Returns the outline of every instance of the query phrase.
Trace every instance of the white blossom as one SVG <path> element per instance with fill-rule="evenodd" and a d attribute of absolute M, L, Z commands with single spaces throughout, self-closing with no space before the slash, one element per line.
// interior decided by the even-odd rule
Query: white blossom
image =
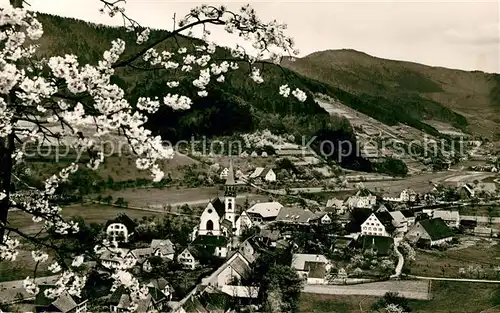
<path fill-rule="evenodd" d="M 174 88 L 179 86 L 179 82 L 177 81 L 169 81 L 171 82 L 167 82 L 167 86 L 171 88 Z"/>

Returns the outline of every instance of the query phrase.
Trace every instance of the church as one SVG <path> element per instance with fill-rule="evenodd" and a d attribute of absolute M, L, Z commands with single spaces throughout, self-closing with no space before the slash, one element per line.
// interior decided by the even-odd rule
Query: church
<path fill-rule="evenodd" d="M 239 236 L 245 228 L 249 228 L 253 225 L 250 219 L 244 212 L 240 215 L 236 206 L 237 186 L 235 181 L 233 165 L 231 159 L 225 184 L 223 201 L 219 198 L 214 199 L 208 203 L 200 218 L 200 223 L 194 229 L 192 236 L 193 240 L 199 236 L 220 236 L 231 237 L 235 235 Z"/>

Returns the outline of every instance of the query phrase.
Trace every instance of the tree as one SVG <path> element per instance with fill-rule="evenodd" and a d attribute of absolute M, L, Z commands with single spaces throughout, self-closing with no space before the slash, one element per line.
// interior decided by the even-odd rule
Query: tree
<path fill-rule="evenodd" d="M 22 0 L 12 0 L 11 5 L 0 9 L 0 26 L 3 32 L 0 47 L 0 255 L 2 261 L 14 261 L 21 247 L 20 242 L 10 234 L 14 234 L 42 248 L 31 253 L 37 264 L 46 262 L 49 252 L 61 254 L 61 248 L 67 249 L 51 239 L 29 234 L 7 223 L 9 209 L 14 207 L 33 216 L 34 222 L 40 223 L 60 234 L 77 234 L 80 229 L 78 222 L 65 220 L 56 201 L 58 188 L 81 168 L 77 160 L 48 178 L 42 188 L 29 186 L 29 195 L 19 195 L 12 192 L 12 179 L 16 166 L 23 161 L 21 145 L 27 142 L 42 143 L 49 139 L 62 145 L 69 143 L 79 152 L 86 152 L 89 161 L 78 160 L 96 172 L 106 158 L 104 148 L 105 134 L 118 135 L 125 139 L 131 150 L 137 157 L 136 165 L 139 170 L 149 170 L 153 181 L 158 183 L 165 176 L 158 163 L 173 156 L 172 149 L 145 127 L 149 117 L 165 106 L 175 111 L 189 109 L 194 99 L 202 101 L 215 84 L 222 83 L 228 73 L 241 67 L 256 84 L 263 83 L 261 68 L 256 65 L 278 64 L 282 53 L 297 55 L 292 39 L 284 35 L 285 27 L 275 21 L 268 23 L 262 22 L 251 7 L 245 5 L 237 12 L 228 11 L 224 6 L 217 7 L 204 5 L 193 9 L 175 25 L 174 29 L 150 40 L 150 30 L 141 26 L 126 13 L 122 0 L 112 2 L 101 0 L 103 13 L 122 18 L 126 27 L 137 35 L 134 49 L 127 52 L 125 40 L 117 39 L 110 43 L 110 48 L 93 64 L 80 65 L 78 56 L 71 55 L 37 58 L 35 43 L 43 36 L 43 28 L 36 15 L 22 8 Z M 127 100 L 118 75 L 125 70 L 149 70 L 185 77 L 177 69 L 182 73 L 197 72 L 187 88 L 174 79 L 166 85 L 171 91 L 163 93 L 164 85 L 154 97 L 141 96 L 132 104 Z M 66 251 L 74 260 L 66 263 L 64 256 L 48 267 L 55 273 L 61 273 L 56 287 L 46 292 L 53 299 L 65 291 L 78 296 L 85 285 L 85 276 L 76 270 L 82 265 L 83 255 L 96 260 L 99 253 L 117 248 L 105 240 L 91 250 L 75 251 L 70 249 Z M 241 47 L 236 47 L 222 57 L 213 55 L 218 48 L 209 39 L 208 25 L 218 26 L 249 41 L 260 52 L 257 57 L 248 55 Z M 109 270 L 115 286 L 124 286 L 130 294 L 132 301 L 130 308 L 135 309 L 139 299 L 145 297 L 147 290 L 131 272 L 134 263 L 122 256 L 120 269 Z M 202 40 L 192 41 L 193 45 L 181 46 L 177 39 L 199 26 L 204 27 Z M 292 96 L 302 103 L 307 99 L 306 93 L 287 84 L 275 91 L 286 98 Z M 28 276 L 23 283 L 29 294 L 37 294 L 39 290 L 33 279 Z M 160 51 L 161 44 L 174 39 L 179 45 L 175 51 Z"/>

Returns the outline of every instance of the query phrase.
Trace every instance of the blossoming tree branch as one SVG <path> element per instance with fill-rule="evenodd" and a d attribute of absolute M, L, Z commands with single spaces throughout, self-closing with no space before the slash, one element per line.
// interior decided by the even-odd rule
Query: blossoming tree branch
<path fill-rule="evenodd" d="M 70 143 L 74 149 L 83 149 L 89 153 L 90 161 L 85 165 L 96 171 L 105 158 L 100 143 L 106 134 L 118 134 L 124 137 L 137 157 L 136 166 L 151 173 L 152 180 L 159 181 L 165 176 L 158 162 L 173 157 L 173 149 L 162 144 L 162 139 L 144 127 L 148 115 L 153 114 L 162 106 L 168 106 L 176 110 L 188 110 L 194 100 L 175 91 L 180 82 L 173 80 L 166 84 L 164 93 L 155 98 L 141 97 L 134 104 L 127 102 L 124 90 L 111 82 L 117 68 L 128 67 L 139 70 L 161 70 L 174 73 L 193 72 L 199 76 L 191 82 L 198 97 L 206 97 L 214 84 L 224 83 L 228 72 L 238 70 L 243 63 L 248 70 L 248 78 L 258 84 L 265 82 L 260 65 L 278 63 L 282 55 L 294 56 L 298 53 L 291 38 L 285 35 L 286 26 L 275 21 L 267 23 L 261 21 L 251 7 L 243 6 L 237 13 L 222 7 L 204 5 L 193 9 L 160 39 L 149 40 L 150 30 L 141 26 L 126 13 L 123 1 L 101 1 L 103 14 L 122 19 L 127 30 L 137 33 L 136 44 L 141 45 L 140 51 L 126 56 L 126 42 L 118 37 L 109 44 L 109 48 L 96 64 L 79 64 L 77 55 L 57 55 L 44 59 L 36 58 L 37 42 L 43 35 L 43 26 L 37 19 L 36 14 L 25 10 L 20 0 L 11 0 L 11 6 L 0 8 L 0 245 L 0 260 L 15 262 L 17 254 L 29 243 L 33 248 L 32 256 L 36 263 L 32 277 L 24 279 L 24 288 L 33 295 L 40 292 L 34 280 L 37 268 L 44 266 L 59 276 L 55 287 L 45 290 L 46 297 L 55 298 L 64 291 L 79 297 L 87 279 L 79 269 L 86 258 L 98 261 L 98 255 L 106 250 L 119 254 L 117 244 L 104 240 L 91 251 L 68 251 L 72 257 L 69 262 L 61 253 L 62 247 L 37 235 L 27 234 L 9 224 L 8 211 L 15 208 L 30 214 L 34 223 L 42 223 L 45 230 L 49 228 L 62 235 L 79 232 L 77 223 L 65 220 L 61 214 L 61 208 L 54 203 L 58 186 L 83 165 L 74 163 L 48 178 L 42 191 L 27 185 L 30 192 L 21 197 L 11 191 L 15 166 L 23 162 L 22 144 L 28 142 L 38 143 L 48 140 Z M 122 261 L 111 273 L 114 280 L 113 288 L 124 287 L 129 291 L 132 300 L 131 311 L 140 299 L 146 297 L 148 290 L 130 271 L 135 263 L 123 256 Z M 257 53 L 251 56 L 240 45 L 231 49 L 231 56 L 223 60 L 213 57 L 216 46 L 210 39 L 209 27 L 220 27 L 250 43 Z M 161 43 L 181 35 L 191 35 L 200 27 L 202 31 L 202 44 L 179 45 L 174 51 L 158 51 Z M 306 95 L 303 91 L 284 84 L 276 92 L 292 101 L 306 101 Z M 56 262 L 47 265 L 49 250 L 56 254 Z M 53 125 L 59 126 L 55 132 Z"/>

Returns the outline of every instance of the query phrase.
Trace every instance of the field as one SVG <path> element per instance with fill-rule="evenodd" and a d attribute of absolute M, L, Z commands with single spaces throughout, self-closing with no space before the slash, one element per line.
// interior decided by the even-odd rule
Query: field
<path fill-rule="evenodd" d="M 105 162 L 102 164 L 97 172 L 101 178 L 106 179 L 110 177 L 115 181 L 120 181 L 133 180 L 141 178 L 147 179 L 151 178 L 148 171 L 144 171 L 138 170 L 135 164 L 135 157 L 128 155 L 123 155 L 121 156 L 111 156 L 105 159 Z M 78 159 L 76 155 L 72 157 L 70 156 L 57 161 L 52 157 L 45 158 L 29 159 L 28 163 L 30 168 L 38 178 L 46 178 Z M 181 167 L 194 164 L 198 162 L 187 156 L 183 155 L 177 153 L 172 159 L 160 162 L 160 168 L 166 173 L 170 173 L 172 178 L 180 178 L 182 173 L 179 169 Z"/>
<path fill-rule="evenodd" d="M 200 188 L 190 188 L 186 189 L 166 188 L 159 189 L 151 188 L 137 188 L 106 192 L 102 196 L 111 195 L 115 199 L 121 197 L 128 202 L 130 206 L 145 207 L 157 207 L 169 204 L 175 206 L 186 204 L 193 206 L 204 206 L 212 199 L 216 197 L 221 197 L 225 194 L 222 188 L 212 187 L 204 187 Z M 268 201 L 269 197 L 270 196 L 245 193 L 239 192 L 237 200 L 237 204 L 243 204 L 246 198 L 250 201 Z"/>
<path fill-rule="evenodd" d="M 500 288 L 495 284 L 484 284 L 461 282 L 433 282 L 432 287 L 433 299 L 429 301 L 413 300 L 408 300 L 413 313 L 500 313 Z M 311 294 L 302 294 L 300 300 L 300 312 L 303 313 L 354 313 L 371 312 L 370 307 L 377 301 L 377 297 L 363 296 L 342 296 Z"/>
<path fill-rule="evenodd" d="M 489 206 L 471 205 L 469 206 L 462 206 L 455 208 L 451 209 L 454 210 L 458 210 L 460 215 L 475 216 L 500 217 L 500 206 Z"/>
<path fill-rule="evenodd" d="M 471 313 L 475 312 L 490 313 L 500 313 L 500 287 L 496 284 L 486 284 L 462 282 L 449 282 L 443 281 L 441 282 L 433 282 L 432 286 L 433 294 L 433 299 L 430 301 L 410 301 L 410 306 L 412 309 L 413 313 Z"/>
<path fill-rule="evenodd" d="M 93 205 L 75 205 L 64 207 L 62 211 L 62 215 L 67 218 L 77 216 L 84 217 L 85 221 L 89 223 L 102 223 L 117 216 L 119 213 L 124 213 L 133 219 L 140 219 L 144 216 L 159 216 L 164 214 L 160 213 L 122 208 L 103 205 Z M 24 232 L 31 234 L 35 233 L 40 230 L 43 224 L 36 224 L 31 220 L 31 216 L 21 211 L 13 211 L 9 213 L 8 221 L 10 225 L 19 229 Z"/>
<path fill-rule="evenodd" d="M 327 295 L 303 293 L 300 299 L 300 306 L 299 311 L 302 313 L 314 313 L 318 312 L 331 313 L 354 313 L 369 312 L 369 308 L 377 301 L 377 297 L 365 296 L 347 296 Z"/>
<path fill-rule="evenodd" d="M 431 251 L 417 250 L 416 260 L 409 264 L 410 274 L 419 276 L 448 277 L 455 278 L 459 277 L 468 278 L 472 278 L 499 279 L 500 270 L 500 245 L 496 242 L 489 242 L 484 239 L 477 243 L 469 242 L 462 243 L 470 246 L 460 249 L 449 249 L 446 251 L 441 251 L 433 250 Z M 469 266 L 480 268 L 479 272 L 476 270 L 469 272 Z M 460 268 L 466 270 L 465 274 L 459 274 Z"/>

